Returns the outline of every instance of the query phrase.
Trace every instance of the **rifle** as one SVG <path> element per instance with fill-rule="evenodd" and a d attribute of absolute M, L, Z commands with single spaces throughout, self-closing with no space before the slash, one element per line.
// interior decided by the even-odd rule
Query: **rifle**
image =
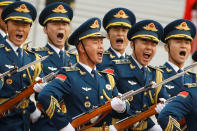
<path fill-rule="evenodd" d="M 76 130 L 83 130 L 91 127 L 95 125 L 99 122 L 110 112 L 111 112 L 112 108 L 110 102 L 112 101 L 107 101 L 107 102 L 100 106 L 94 108 L 77 116 L 73 118 L 72 119 L 72 123 L 71 123 L 74 128 L 76 128 Z M 138 89 L 134 91 L 132 90 L 125 93 L 121 96 L 117 96 L 122 100 L 125 100 L 141 92 L 151 89 L 159 87 L 179 77 L 184 75 L 187 71 L 188 70 L 192 68 L 197 65 L 197 62 L 194 63 L 187 67 L 186 68 L 184 71 L 166 79 L 163 81 L 157 84 L 150 84 L 141 88 Z M 97 116 L 99 116 L 98 120 L 96 122 L 89 125 L 84 125 L 87 123 L 93 118 Z"/>
<path fill-rule="evenodd" d="M 114 126 L 117 130 L 118 131 L 123 131 L 121 130 L 126 129 L 138 122 L 147 118 L 158 113 L 156 112 L 155 108 L 157 105 L 158 104 L 153 104 L 155 105 L 150 106 L 148 110 L 145 111 L 140 113 L 133 116 L 131 116 L 117 122 L 116 123 Z M 176 96 L 175 96 L 173 97 L 172 97 L 166 100 L 165 104 L 166 104 L 173 100 Z M 159 102 L 163 104 L 165 103 L 163 102 Z"/>
<path fill-rule="evenodd" d="M 14 68 L 5 72 L 1 74 L 0 75 L 0 79 L 1 79 L 8 75 L 8 74 L 12 75 L 16 73 L 20 72 L 30 67 L 31 66 L 36 64 L 46 59 L 47 58 L 49 57 L 47 56 L 43 56 L 45 57 L 41 57 L 41 58 L 30 63 L 20 68 L 19 68 L 15 65 L 14 64 Z"/>

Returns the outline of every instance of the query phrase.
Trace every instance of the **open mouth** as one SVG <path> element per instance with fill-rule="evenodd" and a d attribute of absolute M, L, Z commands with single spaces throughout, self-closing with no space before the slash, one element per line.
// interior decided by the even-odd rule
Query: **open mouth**
<path fill-rule="evenodd" d="M 144 53 L 143 56 L 144 58 L 149 59 L 151 55 L 149 54 L 151 53 Z"/>
<path fill-rule="evenodd" d="M 23 35 L 17 34 L 16 33 L 16 38 L 20 40 L 21 38 L 22 40 Z"/>
<path fill-rule="evenodd" d="M 62 33 L 58 33 L 57 36 L 58 40 L 62 40 L 64 36 L 64 34 Z"/>
<path fill-rule="evenodd" d="M 100 51 L 96 54 L 100 57 L 104 56 L 103 55 L 103 52 L 101 51 Z"/>
<path fill-rule="evenodd" d="M 116 40 L 116 43 L 122 44 L 123 43 L 123 39 L 120 38 Z"/>
<path fill-rule="evenodd" d="M 179 55 L 181 56 L 185 56 L 186 54 L 186 52 L 184 51 L 180 51 Z"/>

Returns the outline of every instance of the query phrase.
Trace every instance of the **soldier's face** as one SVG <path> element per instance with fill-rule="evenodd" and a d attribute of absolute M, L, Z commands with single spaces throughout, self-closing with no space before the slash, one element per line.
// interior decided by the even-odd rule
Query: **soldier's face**
<path fill-rule="evenodd" d="M 190 40 L 182 39 L 169 39 L 168 42 L 169 43 L 164 45 L 166 46 L 164 46 L 166 51 L 168 52 L 169 57 L 169 61 L 173 63 L 179 67 L 182 68 L 184 65 L 184 63 L 187 59 L 190 53 L 191 49 L 191 44 Z"/>
<path fill-rule="evenodd" d="M 110 40 L 111 46 L 113 49 L 121 53 L 122 54 L 124 53 L 126 48 L 128 44 L 127 34 L 129 29 L 125 27 L 122 27 L 119 26 L 115 27 L 111 27 L 109 30 L 108 35 L 107 33 L 107 38 Z"/>
<path fill-rule="evenodd" d="M 83 42 L 88 55 L 89 56 L 91 60 L 87 60 L 93 65 L 98 64 L 102 62 L 103 53 L 104 53 L 103 39 L 101 38 L 86 38 L 88 39 L 84 39 Z M 83 51 L 82 49 L 83 54 L 87 55 L 86 54 L 84 50 Z M 92 64 L 91 62 L 93 62 Z"/>
<path fill-rule="evenodd" d="M 31 27 L 30 24 L 19 21 L 15 21 L 9 20 L 7 23 L 8 38 L 11 42 L 17 46 L 19 46 L 24 43 L 27 38 Z"/>
<path fill-rule="evenodd" d="M 70 24 L 65 22 L 48 22 L 46 26 L 44 28 L 44 32 L 47 34 L 49 43 L 54 45 L 56 47 L 60 49 L 62 49 L 63 48 L 66 41 L 67 40 L 70 33 Z"/>
<path fill-rule="evenodd" d="M 6 31 L 6 26 L 5 22 L 1 19 L 1 15 L 4 8 L 5 7 L 0 6 L 0 29 L 3 29 L 1 30 Z"/>
<path fill-rule="evenodd" d="M 131 43 L 131 47 L 133 50 L 132 56 L 143 66 L 144 66 L 148 65 L 150 61 L 151 61 L 155 54 L 156 50 L 157 43 L 154 42 L 150 40 L 147 40 L 138 38 L 134 40 L 134 44 L 132 41 Z"/>

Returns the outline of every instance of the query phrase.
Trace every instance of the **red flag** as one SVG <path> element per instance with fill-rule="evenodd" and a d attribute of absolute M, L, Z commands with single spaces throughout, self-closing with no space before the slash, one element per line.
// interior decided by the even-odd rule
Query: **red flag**
<path fill-rule="evenodd" d="M 185 0 L 186 4 L 185 2 L 185 6 L 184 19 L 191 20 L 197 27 L 197 20 L 194 20 L 196 19 L 192 17 L 193 13 L 192 15 L 192 10 L 194 10 L 194 6 L 197 1 L 197 0 Z M 193 53 L 196 49 L 197 51 L 197 38 L 196 36 L 191 44 L 191 53 Z M 195 11 L 197 12 L 196 8 Z"/>

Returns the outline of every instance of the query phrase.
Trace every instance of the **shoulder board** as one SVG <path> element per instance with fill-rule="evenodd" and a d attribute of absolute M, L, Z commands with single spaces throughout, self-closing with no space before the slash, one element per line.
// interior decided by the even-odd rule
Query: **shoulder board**
<path fill-rule="evenodd" d="M 80 69 L 79 68 L 75 66 L 70 66 L 72 67 L 62 67 L 66 72 L 75 71 L 79 71 Z"/>
<path fill-rule="evenodd" d="M 109 68 L 107 69 L 106 69 L 102 71 L 99 72 L 101 73 L 105 73 L 109 74 L 114 75 L 114 70 Z"/>
<path fill-rule="evenodd" d="M 50 50 L 46 47 L 38 47 L 37 48 L 33 48 L 31 49 L 37 52 L 42 51 L 48 51 Z"/>
<path fill-rule="evenodd" d="M 0 48 L 6 47 L 5 46 L 4 44 L 0 44 Z"/>
<path fill-rule="evenodd" d="M 104 51 L 104 54 L 110 54 L 110 52 L 108 51 Z"/>
<path fill-rule="evenodd" d="M 189 74 L 193 75 L 196 75 L 196 73 L 188 71 L 186 74 L 191 75 Z"/>
<path fill-rule="evenodd" d="M 159 66 L 156 67 L 162 69 L 165 68 L 167 67 L 165 65 L 161 65 Z"/>
<path fill-rule="evenodd" d="M 160 71 L 161 72 L 163 72 L 163 70 L 156 66 L 148 65 L 148 69 L 149 68 Z"/>
<path fill-rule="evenodd" d="M 130 60 L 126 59 L 120 59 L 118 60 L 111 60 L 116 63 L 114 64 L 130 64 L 132 62 Z"/>
<path fill-rule="evenodd" d="M 190 88 L 197 87 L 197 84 L 195 83 L 187 83 L 183 85 L 187 87 Z"/>
<path fill-rule="evenodd" d="M 30 53 L 31 54 L 37 54 L 27 49 L 25 49 L 23 50 L 27 53 L 26 54 Z"/>

